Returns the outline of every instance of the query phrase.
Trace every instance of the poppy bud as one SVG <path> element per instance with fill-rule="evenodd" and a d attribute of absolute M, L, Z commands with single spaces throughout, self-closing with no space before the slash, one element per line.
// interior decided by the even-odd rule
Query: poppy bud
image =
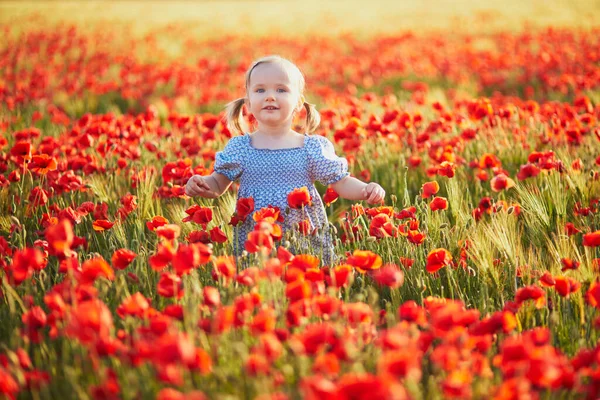
<path fill-rule="evenodd" d="M 514 211 L 515 207 L 514 209 L 514 206 L 510 206 L 507 210 L 507 214 L 511 215 Z"/>
<path fill-rule="evenodd" d="M 338 234 L 338 231 L 336 227 L 331 223 L 329 223 L 329 226 L 333 233 L 336 235 Z"/>
<path fill-rule="evenodd" d="M 373 236 L 368 236 L 370 237 L 367 237 L 366 241 L 369 242 L 376 242 L 377 240 L 377 238 Z"/>
<path fill-rule="evenodd" d="M 449 225 L 446 223 L 442 223 L 439 227 L 439 229 L 444 229 L 448 228 Z"/>
<path fill-rule="evenodd" d="M 287 240 L 283 243 L 283 247 L 285 248 L 289 248 L 291 244 L 289 240 Z"/>
<path fill-rule="evenodd" d="M 20 226 L 21 225 L 19 219 L 12 215 L 10 217 L 11 222 L 17 226 Z"/>
<path fill-rule="evenodd" d="M 390 197 L 393 204 L 395 204 L 397 200 L 397 199 L 396 195 L 392 194 L 391 193 Z"/>

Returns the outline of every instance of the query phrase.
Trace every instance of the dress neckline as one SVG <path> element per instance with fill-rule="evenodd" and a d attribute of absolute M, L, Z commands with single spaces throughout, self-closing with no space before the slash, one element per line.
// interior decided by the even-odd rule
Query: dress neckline
<path fill-rule="evenodd" d="M 252 146 L 251 140 L 250 133 L 245 133 L 245 135 L 243 135 L 247 137 L 247 143 L 250 148 L 257 151 L 277 152 L 282 151 L 286 151 L 303 149 L 306 147 L 308 138 L 308 134 L 304 133 L 304 137 L 303 146 L 294 147 L 288 148 L 275 149 L 263 148 L 256 148 Z"/>

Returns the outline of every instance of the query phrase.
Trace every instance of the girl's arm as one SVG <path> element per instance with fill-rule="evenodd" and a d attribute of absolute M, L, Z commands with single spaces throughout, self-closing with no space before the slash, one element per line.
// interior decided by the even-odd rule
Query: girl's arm
<path fill-rule="evenodd" d="M 188 181 L 185 188 L 186 195 L 191 196 L 200 196 L 206 198 L 215 198 L 220 196 L 228 189 L 232 182 L 225 175 L 214 172 L 209 176 L 193 175 Z"/>
<path fill-rule="evenodd" d="M 348 176 L 330 186 L 337 192 L 340 197 L 350 200 L 367 200 L 368 203 L 373 204 L 383 203 L 385 195 L 385 191 L 379 184 L 372 182 L 367 184 L 351 176 Z"/>

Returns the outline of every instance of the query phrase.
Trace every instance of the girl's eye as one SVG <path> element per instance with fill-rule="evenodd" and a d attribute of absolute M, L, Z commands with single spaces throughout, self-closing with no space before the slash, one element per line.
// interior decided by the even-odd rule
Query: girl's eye
<path fill-rule="evenodd" d="M 286 92 L 286 89 L 282 88 L 279 88 L 278 91 L 279 92 L 283 93 Z"/>
<path fill-rule="evenodd" d="M 264 91 L 264 89 L 260 88 L 255 90 L 257 91 L 255 92 L 259 93 L 263 93 Z"/>

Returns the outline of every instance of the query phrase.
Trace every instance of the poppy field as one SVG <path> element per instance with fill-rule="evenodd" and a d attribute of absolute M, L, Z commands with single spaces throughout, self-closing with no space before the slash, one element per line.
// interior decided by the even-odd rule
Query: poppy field
<path fill-rule="evenodd" d="M 23 26 L 0 22 L 0 371 L 0 398 L 63 399 L 442 399 L 596 399 L 600 393 L 600 28 L 536 27 L 480 33 L 408 30 L 362 37 L 349 33 L 336 36 L 254 36 L 198 37 L 175 25 L 160 26 L 143 34 L 113 32 L 71 24 L 55 25 L 36 18 Z M 293 60 L 306 75 L 308 100 L 316 104 L 322 119 L 316 134 L 328 136 L 358 179 L 380 183 L 388 195 L 379 207 L 340 199 L 332 189 L 318 185 L 335 238 L 336 264 L 326 266 L 316 252 L 292 254 L 290 247 L 320 233 L 304 224 L 283 233 L 279 226 L 288 211 L 271 207 L 255 210 L 253 198 L 236 199 L 236 183 L 218 199 L 189 198 L 183 190 L 192 174 L 210 175 L 216 155 L 232 135 L 223 120 L 223 105 L 243 95 L 244 73 L 253 58 L 276 53 Z M 232 256 L 238 223 L 249 218 L 256 222 L 239 260 Z M 288 194 L 289 208 L 309 207 L 312 200 L 303 187 Z M 178 44 L 168 51 L 162 44 L 166 41 Z"/>

